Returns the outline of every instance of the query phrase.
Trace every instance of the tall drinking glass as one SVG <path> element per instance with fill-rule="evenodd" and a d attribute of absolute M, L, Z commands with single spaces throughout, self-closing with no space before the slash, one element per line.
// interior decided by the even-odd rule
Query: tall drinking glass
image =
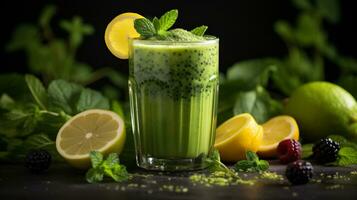
<path fill-rule="evenodd" d="M 211 151 L 214 143 L 216 123 L 216 114 L 218 91 L 218 65 L 219 40 L 212 37 L 202 41 L 186 42 L 131 39 L 130 44 L 129 67 L 130 72 L 129 79 L 129 89 L 130 105 L 136 153 L 137 165 L 145 169 L 154 170 L 171 171 L 200 169 L 205 167 L 204 161 Z"/>

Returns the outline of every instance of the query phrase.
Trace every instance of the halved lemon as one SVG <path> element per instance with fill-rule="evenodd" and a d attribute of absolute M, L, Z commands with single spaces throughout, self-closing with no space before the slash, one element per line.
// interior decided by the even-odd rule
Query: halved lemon
<path fill-rule="evenodd" d="M 226 161 L 235 162 L 239 160 L 245 159 L 245 153 L 249 150 L 255 152 L 258 150 L 260 144 L 262 139 L 263 131 L 262 126 L 258 125 L 254 118 L 248 113 L 237 115 L 228 120 L 218 127 L 216 131 L 216 135 L 214 147 L 220 152 L 221 160 Z"/>
<path fill-rule="evenodd" d="M 284 116 L 278 116 L 271 119 L 262 125 L 263 127 L 263 139 L 258 151 L 258 154 L 263 157 L 272 157 L 277 156 L 277 149 L 278 145 L 282 140 L 289 139 L 293 139 L 298 140 L 299 138 L 299 129 L 297 124 L 294 118 L 288 116 L 282 115 Z"/>
<path fill-rule="evenodd" d="M 128 12 L 119 15 L 112 20 L 108 25 L 105 32 L 105 41 L 106 45 L 111 52 L 112 54 L 121 59 L 128 59 L 129 50 L 129 46 L 128 39 L 131 38 L 135 38 L 140 36 L 140 34 L 136 31 L 134 27 L 134 23 L 135 19 L 144 18 L 144 17 L 136 13 Z"/>
<path fill-rule="evenodd" d="M 83 169 L 89 168 L 91 163 L 90 160 L 89 153 L 94 150 L 98 151 L 106 155 L 113 152 L 120 153 L 124 145 L 126 136 L 125 131 L 125 127 L 123 119 L 115 113 L 110 111 L 97 109 L 91 109 L 77 114 L 64 124 L 59 131 L 56 140 L 56 148 L 60 155 L 72 166 Z"/>

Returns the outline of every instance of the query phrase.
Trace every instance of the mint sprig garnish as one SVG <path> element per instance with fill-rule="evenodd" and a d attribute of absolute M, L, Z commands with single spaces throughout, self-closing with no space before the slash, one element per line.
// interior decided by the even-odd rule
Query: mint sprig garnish
<path fill-rule="evenodd" d="M 134 22 L 134 27 L 136 30 L 141 36 L 146 38 L 151 37 L 157 34 L 157 33 L 156 29 L 154 25 L 149 19 L 145 18 L 140 18 L 142 19 L 136 19 Z"/>
<path fill-rule="evenodd" d="M 165 38 L 169 30 L 174 24 L 176 21 L 178 17 L 178 9 L 174 9 L 167 12 L 159 18 L 155 17 L 151 20 L 144 18 L 136 19 L 134 22 L 134 27 L 139 34 L 144 38 L 148 38 L 156 36 L 159 38 Z M 201 26 L 192 30 L 191 33 L 192 33 L 199 36 L 203 36 L 208 27 L 206 26 Z"/>
<path fill-rule="evenodd" d="M 268 169 L 269 168 L 269 164 L 268 162 L 264 160 L 260 160 L 256 153 L 255 153 L 251 151 L 247 151 L 246 154 L 246 158 L 248 159 L 239 161 L 235 164 L 235 167 L 236 171 L 255 172 L 264 171 Z"/>
<path fill-rule="evenodd" d="M 93 150 L 90 154 L 91 162 L 92 164 L 92 168 L 88 170 L 86 174 L 86 178 L 87 182 L 92 183 L 101 182 L 105 176 L 111 177 L 114 181 L 119 182 L 124 181 L 129 179 L 129 175 L 127 171 L 125 166 L 120 164 L 118 154 L 114 153 L 109 154 L 105 161 L 103 158 L 103 156 L 100 152 L 94 151 Z"/>
<path fill-rule="evenodd" d="M 167 12 L 163 15 L 162 15 L 158 21 L 159 21 L 159 25 L 157 31 L 159 34 L 163 34 L 169 29 L 173 26 L 176 21 L 178 17 L 178 10 L 176 9 L 174 9 Z"/>
<path fill-rule="evenodd" d="M 240 177 L 233 171 L 224 164 L 222 163 L 220 159 L 220 155 L 218 150 L 214 149 L 210 156 L 205 160 L 206 164 L 211 172 L 220 171 L 224 172 L 229 175 L 231 176 L 239 179 Z"/>
<path fill-rule="evenodd" d="M 198 27 L 197 27 L 190 31 L 192 33 L 198 36 L 203 36 L 205 32 L 208 28 L 207 26 L 203 25 Z"/>

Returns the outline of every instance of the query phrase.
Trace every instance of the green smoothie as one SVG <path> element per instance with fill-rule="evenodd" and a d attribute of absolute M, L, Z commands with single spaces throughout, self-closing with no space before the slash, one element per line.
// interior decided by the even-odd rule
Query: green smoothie
<path fill-rule="evenodd" d="M 158 167 L 170 169 L 170 164 L 174 164 L 173 169 L 185 169 L 184 165 L 188 163 L 188 168 L 202 168 L 202 163 L 212 148 L 214 141 L 214 133 L 216 126 L 216 114 L 218 87 L 218 39 L 196 36 L 181 29 L 172 30 L 165 40 L 157 40 L 153 38 L 146 40 L 135 39 L 131 41 L 131 52 L 129 58 L 130 75 L 129 80 L 129 93 L 134 137 L 136 148 L 138 165 L 145 168 L 154 169 Z"/>

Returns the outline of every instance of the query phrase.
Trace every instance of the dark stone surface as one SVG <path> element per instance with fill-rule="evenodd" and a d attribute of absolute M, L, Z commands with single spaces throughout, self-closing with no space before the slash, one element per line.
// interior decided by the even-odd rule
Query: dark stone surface
<path fill-rule="evenodd" d="M 198 199 L 203 200 L 218 199 L 222 200 L 233 199 L 345 199 L 356 199 L 357 195 L 357 176 L 356 174 L 357 166 L 342 168 L 344 167 L 329 167 L 315 166 L 315 180 L 305 185 L 295 186 L 291 186 L 286 179 L 278 181 L 258 178 L 256 184 L 252 186 L 245 185 L 223 186 L 215 186 L 209 187 L 199 184 L 195 185 L 187 178 L 195 172 L 173 173 L 163 173 L 149 172 L 138 169 L 134 171 L 133 179 L 127 182 L 117 183 L 107 180 L 107 182 L 98 184 L 89 184 L 85 182 L 84 176 L 84 172 L 74 170 L 64 164 L 54 164 L 47 173 L 38 175 L 29 173 L 25 168 L 20 165 L 8 164 L 0 164 L 0 199 L 70 199 L 118 199 L 122 200 L 129 199 Z M 285 166 L 279 165 L 272 165 L 270 170 L 284 175 Z M 240 173 L 241 176 L 252 180 L 260 174 L 254 173 L 244 174 Z M 180 188 L 181 192 L 170 191 L 169 187 Z M 184 188 L 187 188 L 187 192 L 182 192 Z M 335 177 L 338 172 L 338 178 Z"/>

